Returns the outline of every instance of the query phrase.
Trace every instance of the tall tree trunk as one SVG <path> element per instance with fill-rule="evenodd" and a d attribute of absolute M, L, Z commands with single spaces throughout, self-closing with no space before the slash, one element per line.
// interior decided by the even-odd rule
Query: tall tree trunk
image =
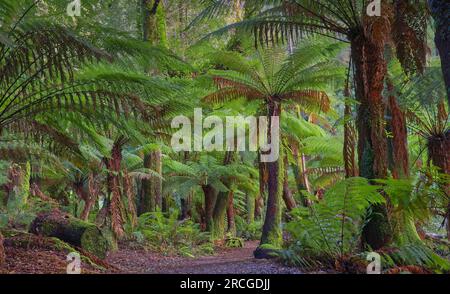
<path fill-rule="evenodd" d="M 407 144 L 407 134 L 406 119 L 404 114 L 398 105 L 397 100 L 392 91 L 395 91 L 391 81 L 387 78 L 388 90 L 391 94 L 389 97 L 389 110 L 391 115 L 391 119 L 389 124 L 392 135 L 392 160 L 393 164 L 391 168 L 394 179 L 409 178 L 409 160 Z"/>
<path fill-rule="evenodd" d="M 213 227 L 214 225 L 213 234 L 213 239 L 222 240 L 225 236 L 225 213 L 226 215 L 229 199 L 232 195 L 231 190 L 226 192 L 221 192 L 218 194 L 213 213 Z M 233 158 L 233 152 L 227 151 L 224 158 L 223 163 L 224 166 L 228 165 L 232 162 Z M 224 183 L 228 186 L 230 186 L 229 183 Z"/>
<path fill-rule="evenodd" d="M 288 174 L 288 167 L 289 165 L 287 156 L 285 156 L 284 159 L 284 171 L 283 190 L 283 199 L 285 203 L 287 210 L 290 211 L 296 207 L 297 206 L 295 200 L 292 195 L 292 193 L 289 187 Z"/>
<path fill-rule="evenodd" d="M 266 163 L 268 172 L 268 193 L 266 213 L 261 237 L 260 248 L 263 249 L 268 246 L 276 248 L 281 247 L 282 243 L 281 218 L 281 201 L 283 189 L 282 190 L 284 176 L 283 169 L 283 164 L 279 159 L 275 161 Z M 279 102 L 271 100 L 268 105 L 268 111 L 270 119 L 270 122 L 268 130 L 268 137 L 270 141 L 272 139 L 271 135 L 272 117 L 280 117 L 281 111 L 281 106 Z M 265 254 L 260 255 L 257 249 L 254 256 L 266 258 Z M 282 156 L 283 148 L 280 148 L 280 156 Z"/>
<path fill-rule="evenodd" d="M 387 139 L 385 134 L 384 119 L 384 107 L 382 94 L 387 67 L 384 57 L 384 41 L 380 38 L 372 41 L 365 37 L 364 34 L 360 34 L 351 41 L 352 58 L 354 65 L 355 72 L 354 73 L 356 85 L 356 96 L 359 103 L 357 122 L 358 136 L 358 148 L 359 170 L 360 176 L 370 179 L 382 179 L 387 177 Z M 392 239 L 392 228 L 389 219 L 386 205 L 378 205 L 371 208 L 372 213 L 363 229 L 363 243 L 368 245 L 375 250 L 387 245 Z"/>
<path fill-rule="evenodd" d="M 441 173 L 448 175 L 450 175 L 450 130 L 445 135 L 432 137 L 428 139 L 428 152 L 430 161 L 437 167 L 439 168 Z M 446 215 L 447 219 L 447 236 L 450 241 L 450 202 L 447 207 Z M 444 188 L 447 195 L 450 195 L 450 183 Z"/>
<path fill-rule="evenodd" d="M 441 60 L 442 68 L 443 73 L 447 91 L 447 100 L 449 108 L 450 106 L 450 2 L 447 0 L 429 0 L 431 11 L 436 24 L 435 39 L 436 47 L 438 48 Z"/>
<path fill-rule="evenodd" d="M 100 221 L 104 227 L 111 229 L 115 237 L 119 238 L 124 235 L 121 194 L 120 183 L 120 170 L 122 158 L 122 154 L 121 154 L 123 143 L 123 138 L 119 138 L 114 143 L 111 152 L 111 157 L 102 159 L 108 171 L 107 174 L 107 190 L 108 194 L 103 208 L 105 210 L 103 219 Z"/>
<path fill-rule="evenodd" d="M 166 26 L 165 13 L 162 1 L 160 0 L 142 0 L 141 5 L 142 5 L 143 19 L 143 40 L 148 41 L 153 45 L 167 46 Z"/>
<path fill-rule="evenodd" d="M 217 193 L 215 189 L 210 185 L 203 185 L 202 189 L 204 193 L 205 201 L 205 215 L 206 231 L 210 231 L 213 236 L 214 234 L 214 220 L 213 222 L 214 208 L 216 203 L 217 197 Z"/>
<path fill-rule="evenodd" d="M 127 211 L 128 219 L 133 229 L 137 226 L 138 222 L 137 217 L 137 212 L 135 203 L 135 199 L 134 195 L 135 195 L 133 187 L 133 181 L 129 174 L 127 170 L 126 169 L 124 173 L 123 186 L 123 193 L 125 194 L 127 201 Z"/>
<path fill-rule="evenodd" d="M 231 190 L 228 199 L 227 208 L 226 213 L 227 211 L 227 233 L 229 233 L 233 235 L 234 237 L 236 234 L 235 214 L 234 207 L 234 194 Z"/>
<path fill-rule="evenodd" d="M 155 177 L 150 178 L 152 179 L 143 179 L 142 181 L 140 201 L 139 208 L 139 215 L 148 212 L 153 212 L 157 210 L 162 208 L 162 183 L 161 178 Z M 148 154 L 144 156 L 144 167 L 155 171 L 160 174 L 162 173 L 162 154 L 160 150 L 155 150 L 157 151 L 152 151 Z"/>

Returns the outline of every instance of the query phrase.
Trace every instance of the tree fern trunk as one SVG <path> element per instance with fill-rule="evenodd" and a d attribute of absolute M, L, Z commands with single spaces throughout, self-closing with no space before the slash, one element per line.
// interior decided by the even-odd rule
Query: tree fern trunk
<path fill-rule="evenodd" d="M 217 198 L 217 193 L 215 189 L 212 186 L 208 185 L 203 185 L 202 189 L 204 193 L 205 201 L 205 216 L 206 230 L 210 232 L 213 236 L 214 234 L 214 222 L 213 217 L 214 213 L 214 209 Z"/>
<path fill-rule="evenodd" d="M 258 257 L 266 258 L 269 257 L 258 249 L 264 250 L 268 247 L 279 248 L 282 244 L 281 217 L 281 204 L 283 181 L 284 176 L 283 169 L 283 164 L 279 159 L 273 162 L 266 163 L 268 172 L 268 192 L 267 205 L 260 246 L 255 252 L 255 256 Z M 270 117 L 279 117 L 281 113 L 281 105 L 276 101 L 270 101 L 268 107 L 269 111 L 268 112 Z M 271 141 L 271 133 L 270 135 L 271 123 L 268 129 L 268 137 Z M 281 157 L 284 149 L 280 148 Z"/>
<path fill-rule="evenodd" d="M 429 157 L 432 163 L 439 168 L 441 173 L 448 175 L 450 175 L 450 131 L 449 131 L 441 136 L 432 137 L 428 139 L 428 151 Z M 447 217 L 447 236 L 450 241 L 450 202 L 447 207 L 446 215 Z M 446 194 L 450 196 L 450 184 L 447 184 L 447 186 L 443 188 L 446 189 Z"/>
<path fill-rule="evenodd" d="M 447 100 L 449 108 L 450 106 L 450 2 L 447 0 L 429 0 L 431 11 L 436 24 L 435 38 L 435 42 L 440 54 L 442 69 L 446 86 L 447 92 Z"/>
<path fill-rule="evenodd" d="M 391 156 L 392 160 L 391 170 L 394 178 L 398 179 L 403 178 L 409 178 L 409 157 L 407 145 L 407 134 L 406 119 L 404 114 L 398 105 L 397 100 L 393 93 L 394 89 L 392 82 L 387 78 L 388 91 L 391 93 L 389 97 L 389 110 L 391 119 L 387 123 L 392 133 L 391 146 L 392 144 L 392 152 Z"/>
<path fill-rule="evenodd" d="M 360 104 L 357 117 L 358 143 L 359 175 L 368 179 L 382 179 L 387 177 L 387 139 L 385 134 L 384 111 L 384 107 L 382 94 L 387 67 L 384 57 L 384 40 L 368 40 L 364 35 L 360 35 L 353 39 L 351 44 L 352 58 L 355 70 L 354 74 L 356 85 L 356 98 Z M 387 212 L 387 208 L 383 205 L 380 205 L 371 207 L 371 214 L 363 230 L 362 238 L 363 242 L 375 250 L 387 245 L 392 239 L 392 229 Z"/>

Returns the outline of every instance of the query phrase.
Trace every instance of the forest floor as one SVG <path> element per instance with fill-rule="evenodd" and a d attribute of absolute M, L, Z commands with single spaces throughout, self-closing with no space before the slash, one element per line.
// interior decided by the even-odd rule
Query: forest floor
<path fill-rule="evenodd" d="M 253 257 L 253 252 L 258 245 L 258 241 L 246 241 L 244 248 L 217 248 L 216 253 L 213 255 L 199 257 L 195 258 L 166 256 L 158 253 L 147 251 L 143 249 L 134 249 L 122 245 L 120 250 L 109 255 L 106 261 L 118 268 L 120 272 L 125 273 L 171 274 L 302 274 L 299 270 L 295 268 L 287 267 L 273 260 L 258 260 Z"/>
<path fill-rule="evenodd" d="M 176 256 L 166 256 L 161 253 L 147 250 L 128 242 L 121 243 L 118 251 L 110 253 L 105 260 L 100 260 L 90 255 L 85 255 L 81 267 L 84 274 L 106 274 L 110 273 L 139 274 L 301 274 L 300 270 L 282 265 L 274 260 L 258 260 L 253 257 L 253 252 L 258 245 L 258 241 L 246 241 L 244 248 L 231 248 L 217 247 L 214 255 L 202 256 L 193 258 Z M 19 233 L 5 239 L 5 244 L 6 261 L 3 267 L 0 267 L 0 273 L 57 274 L 65 274 L 67 269 L 67 255 L 72 250 L 62 245 L 60 241 L 55 243 L 55 239 L 47 238 L 24 233 Z M 90 258 L 90 262 L 86 262 L 86 256 Z"/>

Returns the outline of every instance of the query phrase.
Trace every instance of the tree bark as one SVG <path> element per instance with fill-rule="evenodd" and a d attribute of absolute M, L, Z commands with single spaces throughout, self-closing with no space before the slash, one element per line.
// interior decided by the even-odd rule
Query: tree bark
<path fill-rule="evenodd" d="M 139 210 L 139 215 L 148 212 L 153 212 L 157 210 L 162 208 L 162 183 L 161 179 L 156 177 L 152 177 L 151 179 L 143 179 L 142 184 L 140 201 Z M 144 156 L 144 167 L 155 171 L 159 174 L 163 173 L 162 172 L 162 154 L 160 150 L 155 150 L 157 151 L 152 151 L 148 154 Z"/>
<path fill-rule="evenodd" d="M 107 240 L 103 235 L 101 230 L 95 225 L 70 216 L 57 211 L 52 211 L 54 212 L 38 215 L 32 223 L 30 227 L 30 232 L 39 235 L 50 237 L 55 237 L 70 244 L 81 248 L 89 252 L 102 259 L 106 257 L 106 254 L 110 248 Z"/>
<path fill-rule="evenodd" d="M 279 159 L 275 161 L 266 163 L 268 172 L 268 193 L 266 213 L 262 233 L 260 245 L 260 249 L 269 246 L 275 248 L 281 247 L 282 243 L 281 218 L 281 200 L 283 191 L 282 186 L 284 173 L 283 172 L 283 165 Z M 268 104 L 268 111 L 270 119 L 270 122 L 268 130 L 268 137 L 271 141 L 271 133 L 272 117 L 279 117 L 281 113 L 281 106 L 279 101 L 271 100 Z M 260 258 L 268 258 L 267 254 L 257 249 L 255 252 L 255 257 Z M 284 149 L 280 148 L 281 157 Z"/>
<path fill-rule="evenodd" d="M 359 103 L 357 121 L 358 137 L 358 148 L 359 170 L 360 176 L 370 179 L 382 179 L 387 177 L 387 139 L 385 134 L 384 111 L 384 105 L 382 96 L 382 92 L 384 88 L 384 82 L 387 71 L 387 66 L 384 56 L 384 47 L 385 43 L 383 39 L 372 36 L 370 41 L 364 34 L 360 34 L 351 40 L 351 53 L 355 71 L 354 75 L 356 84 L 356 97 Z M 372 213 L 363 229 L 362 235 L 363 245 L 369 245 L 374 251 L 387 245 L 392 239 L 392 229 L 387 210 L 386 205 L 378 205 L 371 208 Z"/>
<path fill-rule="evenodd" d="M 409 178 L 409 158 L 407 144 L 407 134 L 406 119 L 404 114 L 398 105 L 396 97 L 392 93 L 394 89 L 393 84 L 388 80 L 388 90 L 391 94 L 389 97 L 389 108 L 391 116 L 390 124 L 388 124 L 392 133 L 392 161 L 393 163 L 391 167 L 392 172 L 394 179 Z"/>
<path fill-rule="evenodd" d="M 352 108 L 348 101 L 345 102 L 344 133 L 344 144 L 343 153 L 346 176 L 346 178 L 357 177 L 358 175 L 358 170 L 355 155 L 356 138 L 357 136 L 356 131 L 354 125 L 352 121 Z M 350 99 L 350 90 L 347 84 L 345 91 L 345 97 Z"/>
<path fill-rule="evenodd" d="M 450 108 L 450 2 L 447 0 L 429 0 L 432 15 L 435 21 L 436 27 L 435 36 L 435 40 L 436 46 L 439 52 L 441 61 L 443 74 L 447 91 L 447 103 Z"/>
<path fill-rule="evenodd" d="M 437 167 L 439 168 L 441 173 L 448 175 L 450 175 L 450 130 L 445 134 L 438 136 L 432 137 L 428 139 L 428 152 L 430 161 Z M 446 215 L 447 219 L 447 236 L 450 241 L 450 202 L 447 207 Z M 447 195 L 450 195 L 450 184 L 447 184 L 444 188 Z"/>
<path fill-rule="evenodd" d="M 122 204 L 120 184 L 120 173 L 122 157 L 121 153 L 124 142 L 124 138 L 121 137 L 114 142 L 111 152 L 111 158 L 104 158 L 103 161 L 108 171 L 106 179 L 107 181 L 107 190 L 108 194 L 104 204 L 97 220 L 102 226 L 112 230 L 114 237 L 121 238 L 124 234 L 122 208 Z M 111 241 L 115 243 L 115 239 Z"/>
<path fill-rule="evenodd" d="M 167 46 L 166 28 L 166 24 L 164 8 L 160 0 L 142 0 L 141 4 L 143 13 L 143 23 L 142 21 L 143 29 L 143 40 L 149 42 L 153 45 Z"/>
<path fill-rule="evenodd" d="M 224 239 L 226 230 L 225 227 L 225 217 L 230 196 L 231 192 L 220 192 L 217 197 L 217 198 L 216 202 L 214 206 L 213 217 L 213 227 L 214 225 L 213 234 L 213 239 L 217 240 L 221 240 Z"/>
<path fill-rule="evenodd" d="M 205 201 L 205 215 L 206 231 L 208 231 L 214 234 L 214 220 L 213 222 L 214 208 L 216 203 L 217 197 L 217 193 L 215 189 L 212 186 L 208 185 L 203 185 L 202 189 L 204 193 Z"/>

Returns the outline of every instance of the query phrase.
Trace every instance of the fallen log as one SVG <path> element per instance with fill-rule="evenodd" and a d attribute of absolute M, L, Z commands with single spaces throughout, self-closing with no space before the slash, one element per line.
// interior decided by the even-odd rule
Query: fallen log
<path fill-rule="evenodd" d="M 96 225 L 70 216 L 59 211 L 53 211 L 51 212 L 38 215 L 31 224 L 30 228 L 30 232 L 34 234 L 49 237 L 55 237 L 74 246 L 78 247 L 102 259 L 104 259 L 110 247 L 108 240 L 105 237 L 102 232 Z"/>

